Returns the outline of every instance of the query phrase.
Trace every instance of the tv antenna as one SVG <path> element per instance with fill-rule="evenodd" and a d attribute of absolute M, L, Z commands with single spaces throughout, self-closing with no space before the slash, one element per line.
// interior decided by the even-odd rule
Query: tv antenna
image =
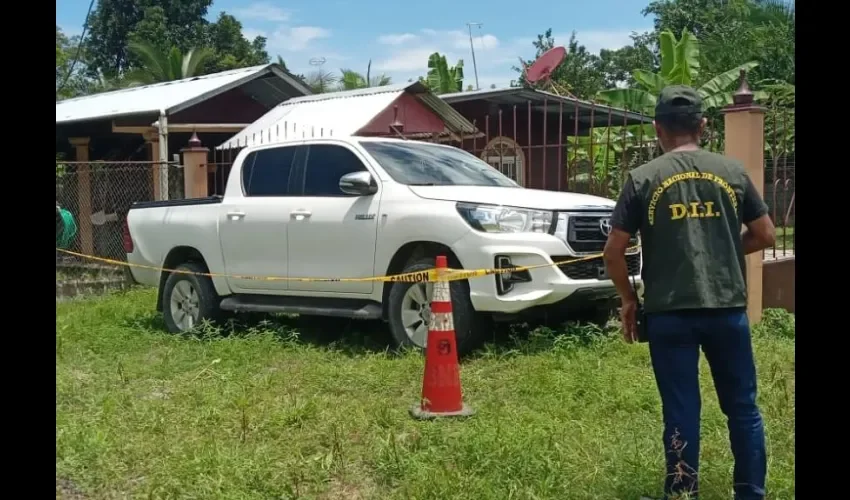
<path fill-rule="evenodd" d="M 323 57 L 314 57 L 316 58 L 311 58 L 308 63 L 312 66 L 321 66 L 326 63 L 326 59 Z"/>
<path fill-rule="evenodd" d="M 476 84 L 476 90 L 480 90 L 477 71 L 477 67 L 474 48 L 472 32 L 472 26 L 476 26 L 480 29 L 483 24 L 482 23 L 466 22 L 469 33 L 469 39 L 472 57 L 473 62 L 473 66 Z"/>
<path fill-rule="evenodd" d="M 566 87 L 557 83 L 551 79 L 552 74 L 567 56 L 567 50 L 562 46 L 558 46 L 548 50 L 535 60 L 532 64 L 528 65 L 520 58 L 521 64 L 524 70 L 525 79 L 532 87 L 551 92 L 560 96 L 576 97 Z"/>

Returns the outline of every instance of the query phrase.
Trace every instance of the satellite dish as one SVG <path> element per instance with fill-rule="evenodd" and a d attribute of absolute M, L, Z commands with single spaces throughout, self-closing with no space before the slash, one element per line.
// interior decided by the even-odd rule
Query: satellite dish
<path fill-rule="evenodd" d="M 523 63 L 526 81 L 533 87 L 537 87 L 551 92 L 557 95 L 565 95 L 575 98 L 567 89 L 553 81 L 551 77 L 554 72 L 567 56 L 567 51 L 562 45 L 548 50 L 535 60 L 532 64 L 527 66 Z"/>

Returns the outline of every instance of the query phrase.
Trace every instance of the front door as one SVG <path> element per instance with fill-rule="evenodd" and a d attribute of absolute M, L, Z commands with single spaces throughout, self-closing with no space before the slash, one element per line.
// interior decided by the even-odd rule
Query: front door
<path fill-rule="evenodd" d="M 339 178 L 349 173 L 368 170 L 362 157 L 354 150 L 345 145 L 330 143 L 307 145 L 307 157 L 300 198 L 295 198 L 297 205 L 291 214 L 288 228 L 289 272 L 292 277 L 332 278 L 369 277 L 375 275 L 374 262 L 377 233 L 380 190 L 375 195 L 365 196 L 354 196 L 343 193 L 339 187 Z M 290 290 L 348 294 L 370 294 L 375 286 L 374 282 L 309 282 L 291 281 Z"/>
<path fill-rule="evenodd" d="M 260 293 L 264 291 L 283 291 L 289 288 L 288 281 L 263 279 L 267 277 L 288 277 L 288 225 L 294 200 L 290 193 L 290 186 L 297 175 L 297 164 L 304 159 L 302 146 L 290 145 L 257 150 L 247 155 L 242 164 L 241 175 L 241 194 L 238 183 L 230 182 L 219 216 L 219 235 L 224 263 L 231 289 L 236 292 L 247 293 Z M 248 279 L 254 277 L 261 279 Z"/>

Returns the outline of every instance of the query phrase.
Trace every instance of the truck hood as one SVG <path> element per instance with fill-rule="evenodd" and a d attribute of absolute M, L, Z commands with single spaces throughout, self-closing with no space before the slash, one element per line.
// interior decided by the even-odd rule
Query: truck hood
<path fill-rule="evenodd" d="M 426 199 L 500 205 L 546 210 L 590 210 L 595 209 L 612 210 L 615 205 L 614 201 L 595 196 L 575 193 L 550 191 L 517 187 L 465 186 L 409 186 L 410 190 L 418 196 Z"/>

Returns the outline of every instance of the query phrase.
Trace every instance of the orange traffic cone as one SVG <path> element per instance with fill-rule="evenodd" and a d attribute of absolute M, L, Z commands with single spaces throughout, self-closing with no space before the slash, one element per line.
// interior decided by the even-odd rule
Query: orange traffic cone
<path fill-rule="evenodd" d="M 463 403 L 460 379 L 449 284 L 447 281 L 436 281 L 434 285 L 426 349 L 425 365 L 421 403 L 410 410 L 410 414 L 416 419 L 431 419 L 439 417 L 473 416 L 474 411 Z M 445 256 L 438 256 L 436 260 L 438 277 L 447 267 L 447 260 Z"/>

